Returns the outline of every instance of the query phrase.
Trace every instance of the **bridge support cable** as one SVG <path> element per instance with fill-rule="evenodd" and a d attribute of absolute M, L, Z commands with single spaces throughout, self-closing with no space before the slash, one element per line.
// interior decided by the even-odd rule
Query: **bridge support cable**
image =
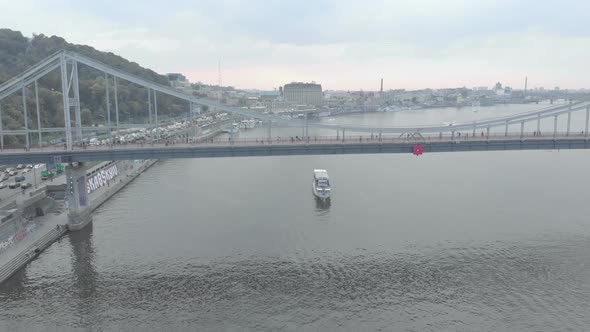
<path fill-rule="evenodd" d="M 27 79 L 24 79 L 13 86 L 7 87 L 4 91 L 0 92 L 0 100 L 1 100 L 10 95 L 18 91 L 23 85 L 27 85 L 44 76 L 51 72 L 60 67 L 60 63 L 58 62 L 51 65 L 51 66 L 39 69 L 39 73 L 32 77 Z"/>
<path fill-rule="evenodd" d="M 520 138 L 521 139 L 525 138 L 524 137 L 524 123 L 526 122 L 522 121 L 521 122 Z"/>
<path fill-rule="evenodd" d="M 27 149 L 30 147 L 29 137 L 28 126 L 28 115 L 27 108 L 26 91 L 26 87 L 27 86 L 23 85 L 22 90 L 22 94 L 23 112 L 24 124 L 24 128 L 26 132 L 25 137 L 25 145 Z"/>
<path fill-rule="evenodd" d="M 109 144 L 111 145 L 113 144 L 111 128 L 110 106 L 109 79 L 108 74 L 105 71 L 105 80 L 106 100 L 106 111 L 107 115 L 106 117 L 107 123 L 107 127 Z"/>
<path fill-rule="evenodd" d="M 4 136 L 3 129 L 2 112 L 2 106 L 0 103 L 0 150 L 3 150 L 4 148 Z"/>
<path fill-rule="evenodd" d="M 157 95 L 157 91 L 155 90 L 153 90 L 154 98 L 154 113 L 155 127 L 157 131 L 157 140 L 159 143 L 160 139 L 160 132 L 158 123 L 158 110 Z"/>
<path fill-rule="evenodd" d="M 41 125 L 40 108 L 38 90 L 38 83 L 36 79 L 34 83 L 35 93 L 36 105 L 37 123 L 38 141 L 39 147 L 42 147 L 42 134 Z"/>
<path fill-rule="evenodd" d="M 569 136 L 570 134 L 571 117 L 571 111 L 567 113 L 567 123 L 566 136 Z"/>
<path fill-rule="evenodd" d="M 151 94 L 151 90 L 148 86 L 147 90 L 148 92 L 148 119 L 150 126 L 152 123 L 152 109 Z"/>
<path fill-rule="evenodd" d="M 115 115 L 116 127 L 117 133 L 119 130 L 119 116 L 118 97 L 118 90 L 117 77 L 115 76 L 113 77 L 114 81 L 114 95 L 115 111 Z"/>
<path fill-rule="evenodd" d="M 587 106 L 586 109 L 586 114 L 585 127 L 584 136 L 587 137 L 588 137 L 588 131 L 590 116 L 590 106 Z"/>
<path fill-rule="evenodd" d="M 309 113 L 306 114 L 305 125 L 305 133 L 306 141 L 309 142 Z"/>
<path fill-rule="evenodd" d="M 57 52 L 41 61 L 36 65 L 32 68 L 4 83 L 0 87 L 0 92 L 2 92 L 0 99 L 4 99 L 4 94 L 7 90 L 11 90 L 15 87 L 20 87 L 19 83 L 20 84 L 28 84 L 31 76 L 36 76 L 35 81 L 39 76 L 34 74 L 46 67 L 56 68 L 56 63 L 59 62 L 61 54 L 63 53 L 63 50 Z M 40 76 L 44 76 L 44 74 Z"/>
<path fill-rule="evenodd" d="M 81 118 L 79 86 L 79 76 L 77 62 L 73 60 L 72 64 L 73 68 L 72 70 L 74 74 L 73 77 L 73 89 L 74 95 L 75 117 L 75 127 L 76 131 L 77 143 L 81 145 L 83 141 L 82 127 Z"/>
<path fill-rule="evenodd" d="M 489 124 L 486 130 L 486 139 L 489 140 L 490 128 Z"/>
<path fill-rule="evenodd" d="M 557 127 L 558 115 L 555 115 L 554 118 L 554 127 L 553 138 L 556 138 L 557 132 Z"/>
<path fill-rule="evenodd" d="M 540 125 L 541 117 L 539 113 L 537 116 L 537 134 L 540 134 Z"/>
<path fill-rule="evenodd" d="M 61 69 L 61 73 L 62 93 L 63 101 L 64 115 L 65 129 L 64 127 L 65 135 L 65 150 L 69 151 L 73 150 L 71 125 L 70 112 L 68 82 L 67 68 L 67 64 L 66 60 L 65 53 L 62 53 L 60 61 Z"/>

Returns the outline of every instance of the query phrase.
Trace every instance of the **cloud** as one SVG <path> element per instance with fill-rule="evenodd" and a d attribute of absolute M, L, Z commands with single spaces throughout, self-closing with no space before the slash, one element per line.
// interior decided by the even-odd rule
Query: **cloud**
<path fill-rule="evenodd" d="M 217 61 L 221 59 L 224 83 L 244 88 L 271 88 L 293 80 L 316 81 L 331 89 L 377 89 L 379 78 L 384 77 L 388 88 L 412 88 L 493 85 L 497 80 L 519 88 L 525 74 L 533 86 L 590 87 L 590 76 L 584 62 L 590 55 L 590 26 L 583 24 L 590 9 L 590 2 L 564 0 L 558 4 L 543 4 L 530 0 L 519 1 L 415 0 L 410 2 L 331 0 L 320 0 L 305 2 L 219 0 L 215 1 L 104 1 L 84 4 L 71 0 L 47 2 L 36 0 L 5 6 L 0 13 L 0 21 L 9 28 L 21 30 L 26 34 L 39 33 L 59 35 L 72 42 L 90 45 L 103 50 L 114 52 L 160 72 L 177 71 L 187 73 L 191 80 L 217 83 Z"/>

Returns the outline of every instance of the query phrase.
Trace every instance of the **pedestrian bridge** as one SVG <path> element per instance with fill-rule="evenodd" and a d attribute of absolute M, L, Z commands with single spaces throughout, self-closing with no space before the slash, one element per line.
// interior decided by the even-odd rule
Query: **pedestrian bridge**
<path fill-rule="evenodd" d="M 0 164 L 55 162 L 59 163 L 107 160 L 274 156 L 336 154 L 397 153 L 414 153 L 416 147 L 425 153 L 437 152 L 560 149 L 586 149 L 590 119 L 590 102 L 579 100 L 560 105 L 552 105 L 533 111 L 508 116 L 449 125 L 427 125 L 384 127 L 366 127 L 355 125 L 337 125 L 321 123 L 311 123 L 307 120 L 286 119 L 271 113 L 267 114 L 244 108 L 230 107 L 208 99 L 202 99 L 122 71 L 77 53 L 60 51 L 40 62 L 28 70 L 0 85 Z M 237 118 L 256 118 L 267 126 L 265 137 L 247 140 L 238 140 L 232 135 L 229 140 L 221 142 L 198 142 L 197 129 L 190 141 L 187 136 L 184 144 L 163 144 L 158 129 L 165 124 L 161 119 L 169 114 L 158 113 L 158 95 L 168 95 L 188 104 L 185 120 L 191 123 L 190 128 L 198 128 L 193 110 L 196 105 L 204 105 L 217 112 L 226 112 Z M 80 111 L 81 103 L 78 78 L 78 64 L 105 76 L 105 125 L 86 127 L 82 125 Z M 41 127 L 42 119 L 48 113 L 42 112 L 38 97 L 38 80 L 54 71 L 59 71 L 62 85 L 63 127 L 45 128 Z M 117 86 L 119 79 L 145 88 L 147 99 L 146 115 L 137 123 L 121 123 L 119 117 L 119 102 Z M 148 144 L 87 146 L 84 142 L 85 137 L 103 135 L 109 143 L 114 142 L 114 135 L 124 128 L 136 128 L 153 129 Z M 22 98 L 23 126 L 19 128 L 12 123 L 12 128 L 4 128 L 1 108 L 3 100 L 19 92 Z M 273 127 L 300 127 L 303 139 L 289 140 L 274 139 Z M 585 121 L 581 132 L 571 130 L 572 114 L 576 112 L 585 113 Z M 34 87 L 36 122 L 31 120 L 27 96 L 30 86 Z M 19 148 L 12 149 L 3 143 L 5 136 L 22 143 Z M 553 132 L 541 133 L 541 120 L 553 122 Z M 316 137 L 309 134 L 309 126 L 335 136 Z M 44 135 L 63 138 L 64 146 L 54 146 Z M 558 118 L 566 116 L 566 125 L 565 133 L 558 132 Z M 536 123 L 536 131 L 525 131 L 526 123 Z M 514 127 L 519 127 L 520 131 L 513 133 Z M 113 103 L 114 112 L 110 111 Z M 111 101 L 111 90 L 114 96 Z"/>
<path fill-rule="evenodd" d="M 539 135 L 535 133 L 530 135 L 510 134 L 498 134 L 487 136 L 464 136 L 460 137 L 444 136 L 398 137 L 400 136 L 349 137 L 345 139 L 333 137 L 316 137 L 294 141 L 282 139 L 271 140 L 259 139 L 235 141 L 189 143 L 133 144 L 126 145 L 77 147 L 69 151 L 57 147 L 33 148 L 28 151 L 21 149 L 6 149 L 0 153 L 0 164 L 29 163 L 65 163 L 110 160 L 171 159 L 182 158 L 209 158 L 234 157 L 324 155 L 393 153 L 415 153 L 416 146 L 424 153 L 483 151 L 535 150 L 584 149 L 590 148 L 590 143 L 587 136 L 581 133 L 575 134 L 559 133 L 555 135 Z"/>

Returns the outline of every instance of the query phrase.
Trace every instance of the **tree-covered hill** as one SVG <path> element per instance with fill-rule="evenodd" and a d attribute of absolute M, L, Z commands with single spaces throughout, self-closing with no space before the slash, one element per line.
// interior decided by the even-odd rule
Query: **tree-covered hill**
<path fill-rule="evenodd" d="M 56 36 L 48 37 L 42 34 L 27 38 L 19 32 L 8 29 L 0 29 L 0 84 L 30 68 L 38 62 L 62 49 L 76 52 L 137 76 L 162 84 L 168 85 L 166 77 L 112 53 L 102 52 L 88 46 L 71 44 Z M 79 83 L 83 126 L 106 124 L 106 117 L 105 78 L 103 73 L 79 64 Z M 57 70 L 39 80 L 39 98 L 41 110 L 41 128 L 64 127 L 60 76 Z M 118 79 L 119 116 L 121 123 L 138 123 L 147 118 L 147 89 Z M 1 101 L 3 129 L 19 129 L 25 127 L 21 93 L 16 93 Z M 161 94 L 158 97 L 158 109 L 160 117 L 181 115 L 187 111 L 187 103 Z M 27 89 L 28 128 L 37 129 L 34 90 L 31 84 Z M 112 76 L 110 80 L 111 93 L 111 118 L 114 122 L 114 97 Z M 7 144 L 16 143 L 15 139 L 7 138 Z"/>

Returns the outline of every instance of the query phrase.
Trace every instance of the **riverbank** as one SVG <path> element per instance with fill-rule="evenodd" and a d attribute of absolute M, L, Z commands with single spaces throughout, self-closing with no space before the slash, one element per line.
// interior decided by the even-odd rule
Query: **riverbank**
<path fill-rule="evenodd" d="M 47 215 L 35 218 L 25 227 L 23 227 L 9 239 L 12 243 L 0 253 L 0 284 L 4 282 L 34 259 L 53 243 L 59 239 L 69 231 L 81 230 L 91 222 L 91 219 L 82 225 L 78 225 L 69 229 L 64 226 L 68 223 L 67 212 L 64 201 L 60 201 L 56 206 L 52 212 Z M 99 189 L 90 198 L 89 204 L 84 211 L 90 214 L 136 178 L 143 172 L 156 163 L 158 160 L 145 160 L 139 165 L 135 162 L 130 162 L 122 168 L 118 181 L 113 181 L 113 184 Z M 49 192 L 46 187 L 44 194 L 44 198 L 49 199 Z M 91 168 L 96 169 L 102 165 Z"/>

